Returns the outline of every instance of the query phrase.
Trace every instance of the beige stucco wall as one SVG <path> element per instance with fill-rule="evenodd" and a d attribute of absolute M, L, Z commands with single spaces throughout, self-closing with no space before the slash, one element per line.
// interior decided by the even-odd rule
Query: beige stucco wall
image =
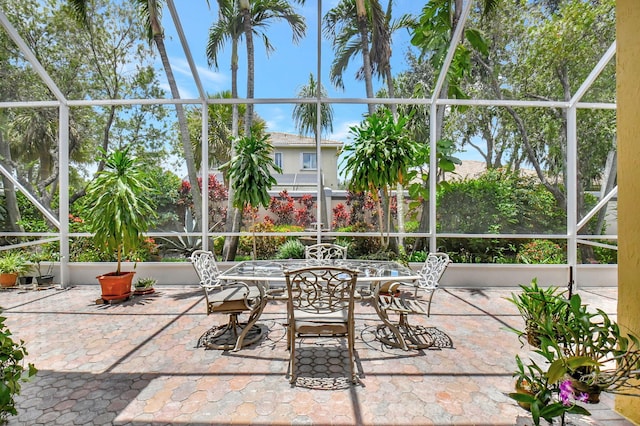
<path fill-rule="evenodd" d="M 616 0 L 617 32 L 617 124 L 618 158 L 618 277 L 618 321 L 622 329 L 629 330 L 640 335 L 640 220 L 640 204 L 638 200 L 640 196 L 640 48 L 638 23 L 640 23 L 640 0 Z M 640 397 L 616 396 L 615 409 L 636 424 L 640 424 Z"/>
<path fill-rule="evenodd" d="M 302 169 L 302 152 L 315 153 L 315 147 L 299 146 L 275 146 L 273 152 L 281 152 L 283 160 L 282 168 L 284 173 L 307 173 L 316 176 L 316 170 L 306 170 Z M 334 189 L 338 188 L 338 172 L 337 167 L 338 157 L 337 159 L 338 151 L 336 147 L 323 147 L 321 153 L 321 169 L 323 173 L 325 181 L 325 186 Z"/>

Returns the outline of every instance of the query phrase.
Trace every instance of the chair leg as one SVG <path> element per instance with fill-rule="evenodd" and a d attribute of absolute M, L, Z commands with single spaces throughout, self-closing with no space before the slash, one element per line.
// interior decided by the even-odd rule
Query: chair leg
<path fill-rule="evenodd" d="M 296 379 L 295 374 L 295 344 L 296 346 L 295 338 L 295 334 L 294 330 L 288 330 L 288 343 L 290 352 L 289 369 L 289 379 L 290 383 L 294 384 Z"/>
<path fill-rule="evenodd" d="M 349 361 L 351 377 L 352 383 L 356 384 L 358 382 L 355 369 L 355 359 L 354 361 L 355 353 L 355 341 L 354 330 L 350 329 L 347 336 L 348 340 L 349 357 Z"/>
<path fill-rule="evenodd" d="M 427 315 L 427 317 L 430 317 L 430 312 L 432 300 L 435 292 L 436 292 L 437 288 L 434 288 L 431 292 L 428 302 Z"/>

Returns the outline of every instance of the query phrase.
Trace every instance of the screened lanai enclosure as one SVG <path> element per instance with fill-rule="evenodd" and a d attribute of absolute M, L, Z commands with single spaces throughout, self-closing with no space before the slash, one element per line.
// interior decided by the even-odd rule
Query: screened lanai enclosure
<path fill-rule="evenodd" d="M 433 0 L 428 2 L 355 0 L 330 1 L 157 1 L 157 10 L 148 10 L 150 2 L 114 1 L 0 0 L 0 73 L 0 166 L 3 194 L 0 204 L 2 252 L 18 252 L 38 266 L 52 269 L 62 285 L 91 282 L 82 273 L 115 261 L 115 253 L 106 252 L 93 241 L 87 187 L 104 168 L 103 153 L 128 147 L 143 164 L 156 213 L 142 246 L 125 257 L 141 271 L 149 264 L 167 280 L 185 282 L 169 273 L 188 265 L 188 256 L 197 249 L 213 250 L 221 261 L 300 256 L 308 242 L 333 241 L 348 246 L 348 257 L 423 261 L 427 252 L 447 252 L 454 262 L 449 279 L 461 283 L 492 280 L 469 270 L 506 271 L 512 285 L 515 271 L 541 267 L 556 274 L 557 283 L 597 276 L 598 284 L 615 284 L 617 256 L 615 0 L 503 1 L 486 11 L 482 1 Z M 251 160 L 272 179 L 252 180 L 250 174 L 233 175 L 234 163 Z M 269 199 L 254 202 L 259 191 L 268 191 Z"/>

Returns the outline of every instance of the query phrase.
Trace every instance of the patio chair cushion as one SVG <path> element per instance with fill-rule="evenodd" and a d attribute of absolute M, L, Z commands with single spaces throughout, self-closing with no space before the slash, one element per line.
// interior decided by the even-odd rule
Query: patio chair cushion
<path fill-rule="evenodd" d="M 296 314 L 295 325 L 295 332 L 302 334 L 343 334 L 347 333 L 348 317 L 347 304 L 345 304 L 345 310 L 328 313 L 317 313 L 300 311 Z"/>
<path fill-rule="evenodd" d="M 250 303 L 260 297 L 260 290 L 256 287 L 250 287 L 248 291 L 246 287 L 228 287 L 216 292 L 209 294 L 209 306 L 210 312 L 240 312 L 248 310 L 245 300 Z"/>

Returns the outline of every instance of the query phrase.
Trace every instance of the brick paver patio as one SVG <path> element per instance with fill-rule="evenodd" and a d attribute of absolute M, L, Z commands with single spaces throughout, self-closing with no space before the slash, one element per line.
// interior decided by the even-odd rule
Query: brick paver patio
<path fill-rule="evenodd" d="M 0 290 L 0 307 L 15 338 L 25 340 L 30 360 L 40 370 L 35 378 L 24 385 L 18 400 L 18 415 L 9 419 L 9 425 L 229 425 L 514 425 L 528 414 L 505 395 L 513 389 L 514 354 L 528 355 L 508 326 L 520 326 L 516 308 L 503 299 L 518 288 L 441 289 L 434 298 L 431 317 L 417 319 L 433 329 L 435 348 L 419 352 L 387 348 L 374 338 L 378 317 L 366 301 L 358 302 L 356 356 L 360 385 L 349 385 L 344 339 L 327 339 L 302 342 L 298 364 L 299 379 L 295 387 L 285 378 L 288 356 L 284 337 L 285 307 L 282 301 L 270 302 L 259 324 L 269 330 L 261 341 L 238 352 L 207 350 L 197 344 L 212 325 L 225 320 L 222 316 L 206 316 L 202 292 L 197 286 L 161 286 L 156 293 L 113 305 L 96 305 L 101 290 L 97 284 L 65 289 L 32 290 L 18 289 Z M 589 405 L 592 417 L 569 419 L 576 423 L 600 425 L 631 425 L 612 410 L 613 398 L 605 394 L 598 405 Z M 580 291 L 584 301 L 614 314 L 616 306 L 616 288 L 597 288 Z"/>

